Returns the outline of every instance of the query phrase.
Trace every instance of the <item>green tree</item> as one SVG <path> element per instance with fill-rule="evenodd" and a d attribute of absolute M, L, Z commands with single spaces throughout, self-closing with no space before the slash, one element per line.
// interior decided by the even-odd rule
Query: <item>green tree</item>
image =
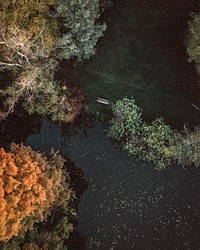
<path fill-rule="evenodd" d="M 100 14 L 102 9 L 100 5 L 100 0 L 58 0 L 58 4 L 56 8 L 57 17 L 58 16 L 62 18 L 64 23 L 64 27 L 66 31 L 62 39 L 66 39 L 67 42 L 70 36 L 74 44 L 74 55 L 79 59 L 87 59 L 91 57 L 95 53 L 96 49 L 96 44 L 100 37 L 102 37 L 104 32 L 106 28 L 106 24 L 99 21 Z M 59 56 L 60 58 L 64 58 L 63 54 L 65 50 L 62 50 Z M 105 6 L 107 1 L 105 1 L 104 4 Z"/>
<path fill-rule="evenodd" d="M 57 20 L 50 15 L 50 10 L 55 8 L 56 4 L 57 4 L 57 0 L 45 0 L 41 1 L 37 0 L 36 1 L 32 0 L 12 0 L 8 1 L 0 1 L 0 22 L 5 24 L 8 27 L 18 27 L 19 29 L 26 30 L 30 33 L 31 38 L 35 38 L 43 29 L 43 41 L 49 48 L 53 48 L 55 44 L 55 37 L 58 31 L 58 24 Z"/>
<path fill-rule="evenodd" d="M 194 62 L 196 65 L 197 72 L 200 73 L 200 15 L 198 12 L 197 14 L 193 13 L 192 12 L 191 19 L 188 23 L 188 30 L 187 49 L 187 53 L 189 57 L 189 62 L 195 61 Z"/>
<path fill-rule="evenodd" d="M 35 112 L 50 115 L 54 120 L 65 121 L 72 121 L 77 114 L 80 106 L 75 98 L 69 99 L 73 96 L 68 88 L 65 94 L 62 93 L 62 89 L 59 83 L 54 78 L 54 73 L 59 60 L 74 58 L 88 58 L 94 54 L 97 41 L 102 35 L 106 25 L 99 22 L 100 13 L 106 5 L 106 0 L 102 0 L 103 6 L 99 4 L 99 0 L 92 1 L 66 0 L 35 1 L 33 0 L 13 0 L 9 1 L 1 1 L 0 6 L 0 71 L 5 71 L 11 81 L 6 84 L 9 88 L 0 90 L 1 102 L 0 119 L 6 118 L 13 111 L 16 104 L 21 100 L 25 100 L 25 106 L 30 113 Z M 41 111 L 42 106 L 47 108 Z M 48 92 L 51 87 L 52 93 Z"/>

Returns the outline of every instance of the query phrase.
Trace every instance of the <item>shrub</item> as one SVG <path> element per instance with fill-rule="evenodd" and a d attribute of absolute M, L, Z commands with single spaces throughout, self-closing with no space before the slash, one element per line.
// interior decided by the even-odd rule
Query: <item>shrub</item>
<path fill-rule="evenodd" d="M 49 214 L 53 205 L 62 206 L 66 207 L 70 198 L 72 193 L 68 186 L 68 181 L 67 177 L 61 169 L 64 164 L 64 159 L 52 151 L 48 158 L 39 153 L 34 151 L 29 147 L 22 145 L 11 144 L 11 152 L 6 153 L 2 147 L 0 150 L 0 201 L 1 205 L 0 210 L 0 241 L 8 241 L 14 236 L 18 236 L 23 237 L 25 233 L 28 229 L 32 229 L 35 223 L 45 220 Z"/>
<path fill-rule="evenodd" d="M 187 167 L 192 166 L 199 167 L 200 165 L 200 127 L 195 128 L 193 132 L 191 132 L 185 127 L 184 131 L 181 133 L 178 132 L 175 134 L 176 138 L 176 143 L 174 147 L 175 154 L 174 157 L 178 164 L 184 166 L 182 167 Z"/>
<path fill-rule="evenodd" d="M 134 137 L 136 141 L 139 135 L 140 137 L 141 129 L 142 125 L 141 112 L 140 108 L 135 104 L 135 100 L 133 99 L 129 99 L 126 97 L 121 100 L 117 101 L 115 105 L 113 107 L 113 112 L 114 116 L 110 123 L 111 123 L 111 126 L 109 130 L 109 136 L 118 141 L 122 141 L 121 140 L 126 142 L 133 139 Z"/>
<path fill-rule="evenodd" d="M 167 167 L 171 162 L 172 157 L 173 153 L 174 135 L 173 131 L 171 130 L 170 126 L 166 125 L 164 122 L 163 118 L 157 118 L 157 119 L 153 121 L 150 125 L 147 125 L 147 124 L 143 126 L 144 131 L 143 132 L 143 140 L 145 151 L 143 157 L 145 159 L 154 163 L 157 169 L 162 169 Z"/>
<path fill-rule="evenodd" d="M 173 131 L 164 122 L 162 118 L 158 118 L 149 125 L 142 121 L 140 108 L 136 105 L 134 99 L 125 98 L 120 101 L 117 101 L 113 108 L 114 117 L 111 121 L 111 126 L 109 130 L 109 136 L 122 144 L 122 148 L 129 152 L 131 154 L 139 157 L 145 160 L 150 161 L 154 163 L 157 169 L 162 169 L 167 167 L 171 162 L 172 157 L 173 153 L 174 135 Z"/>
<path fill-rule="evenodd" d="M 200 73 L 200 14 L 194 14 L 194 12 L 191 16 L 192 18 L 193 19 L 188 22 L 189 30 L 189 34 L 187 44 L 187 53 L 189 56 L 189 62 L 190 62 L 194 61 L 196 65 L 196 70 L 197 68 L 198 73 Z"/>
<path fill-rule="evenodd" d="M 169 126 L 165 124 L 163 118 L 158 118 L 149 125 L 142 121 L 141 116 L 141 112 L 135 103 L 134 99 L 125 98 L 120 101 L 117 101 L 113 108 L 114 117 L 111 121 L 111 126 L 109 129 L 108 135 L 121 144 L 123 148 L 131 154 L 139 157 L 143 159 L 154 163 L 156 169 L 164 169 L 173 162 L 176 162 L 184 167 L 191 166 L 200 167 L 200 127 L 196 128 L 191 133 L 186 127 L 182 133 L 173 131 Z"/>
<path fill-rule="evenodd" d="M 82 90 L 77 88 L 73 88 L 67 85 L 63 85 L 63 87 L 59 84 L 56 85 L 53 81 L 48 81 L 39 89 L 34 91 L 31 98 L 25 98 L 24 106 L 28 113 L 31 114 L 36 113 L 44 115 L 49 115 L 53 121 L 66 122 L 72 122 L 75 118 L 81 111 L 83 107 L 85 102 L 85 98 Z"/>
<path fill-rule="evenodd" d="M 144 122 L 141 128 L 140 138 L 138 136 L 136 141 L 135 136 L 123 145 L 123 148 L 129 152 L 130 154 L 138 156 L 144 160 L 150 161 L 154 163 L 156 169 L 163 169 L 167 167 L 171 162 L 171 158 L 173 153 L 173 146 L 174 140 L 173 133 L 169 126 L 167 126 L 164 122 L 162 118 L 158 118 L 149 125 L 145 124 Z"/>
<path fill-rule="evenodd" d="M 61 217 L 63 218 L 59 218 L 59 222 L 53 225 L 48 225 L 48 229 L 44 227 L 41 227 L 41 225 L 35 225 L 34 228 L 26 233 L 26 237 L 22 239 L 18 237 L 16 237 L 12 238 L 9 242 L 4 242 L 4 243 L 0 245 L 0 249 L 5 250 L 32 250 L 30 249 L 37 250 L 46 250 L 51 249 L 56 250 L 65 249 L 66 245 L 65 241 L 68 239 L 69 233 L 73 230 L 73 226 L 69 222 L 67 216 L 63 216 Z M 55 215 L 58 216 L 58 214 Z M 59 216 L 60 217 L 60 213 Z"/>

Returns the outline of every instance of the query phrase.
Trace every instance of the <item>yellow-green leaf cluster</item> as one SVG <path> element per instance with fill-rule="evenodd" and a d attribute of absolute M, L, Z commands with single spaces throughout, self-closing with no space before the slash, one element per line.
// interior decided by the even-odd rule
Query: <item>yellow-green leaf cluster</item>
<path fill-rule="evenodd" d="M 18 27 L 22 29 L 28 30 L 33 37 L 37 36 L 41 30 L 45 27 L 44 36 L 44 41 L 49 47 L 53 47 L 55 43 L 55 39 L 54 35 L 56 34 L 57 30 L 57 19 L 50 17 L 49 12 L 50 8 L 53 8 L 56 4 L 58 0 L 48 0 L 50 1 L 45 0 L 41 1 L 27 0 L 11 0 L 9 1 L 1 1 L 0 6 L 0 22 L 3 23 L 7 26 L 14 27 Z"/>

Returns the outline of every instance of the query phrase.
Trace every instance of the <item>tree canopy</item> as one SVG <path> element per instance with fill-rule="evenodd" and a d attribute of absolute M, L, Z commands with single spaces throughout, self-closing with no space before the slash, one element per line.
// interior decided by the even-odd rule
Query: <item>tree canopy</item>
<path fill-rule="evenodd" d="M 4 24 L 8 27 L 17 27 L 23 30 L 28 30 L 31 38 L 36 37 L 44 28 L 43 36 L 44 41 L 49 47 L 53 47 L 55 44 L 55 35 L 58 29 L 57 20 L 50 16 L 50 10 L 55 8 L 57 0 L 45 0 L 41 1 L 37 0 L 38 1 L 30 0 L 11 0 L 9 1 L 1 1 L 0 6 L 0 22 Z"/>
<path fill-rule="evenodd" d="M 189 27 L 188 31 L 187 49 L 187 53 L 189 57 L 189 62 L 191 62 L 193 61 L 196 65 L 197 72 L 200 73 L 200 14 L 198 13 L 194 14 L 194 12 L 191 16 L 191 20 L 188 23 L 188 27 Z"/>
<path fill-rule="evenodd" d="M 37 1 L 31 0 L 12 0 L 10 1 L 0 1 L 0 71 L 7 75 L 8 83 L 3 85 L 9 86 L 5 89 L 0 91 L 1 101 L 0 119 L 4 119 L 13 111 L 16 104 L 21 100 L 27 101 L 24 107 L 29 107 L 26 111 L 37 112 L 40 110 L 41 102 L 46 100 L 46 96 L 50 98 L 49 103 L 57 105 L 54 107 L 50 105 L 45 114 L 52 116 L 54 120 L 63 120 L 68 121 L 67 116 L 70 122 L 77 114 L 77 108 L 73 108 L 78 101 L 68 100 L 74 95 L 69 92 L 71 88 L 66 88 L 68 92 L 63 97 L 60 85 L 55 79 L 54 75 L 57 66 L 60 60 L 81 59 L 88 58 L 94 54 L 97 41 L 102 35 L 107 25 L 99 21 L 100 13 L 103 8 L 99 0 L 92 1 L 62 0 Z M 49 95 L 48 86 L 47 82 L 49 82 L 54 94 Z M 63 104 L 68 104 L 72 103 L 72 108 L 67 107 L 63 108 Z M 40 99 L 37 106 L 37 96 L 39 92 Z M 56 112 L 49 110 L 53 108 L 58 110 Z M 61 98 L 64 102 L 54 100 Z M 61 114 L 54 116 L 54 113 Z M 70 111 L 74 109 L 74 114 Z M 26 104 L 30 101 L 30 105 Z M 102 2 L 106 5 L 105 1 Z"/>
<path fill-rule="evenodd" d="M 63 159 L 56 155 L 55 153 L 50 155 L 49 159 L 34 151 L 29 147 L 23 145 L 11 144 L 11 152 L 6 152 L 2 147 L 0 150 L 0 201 L 1 205 L 0 212 L 0 241 L 8 241 L 14 236 L 24 236 L 24 234 L 28 229 L 32 229 L 34 224 L 37 222 L 43 221 L 50 212 L 51 208 L 54 203 L 58 204 L 65 199 L 65 203 L 69 201 L 71 190 L 66 186 L 68 185 L 65 181 L 64 172 L 61 171 L 64 163 Z"/>

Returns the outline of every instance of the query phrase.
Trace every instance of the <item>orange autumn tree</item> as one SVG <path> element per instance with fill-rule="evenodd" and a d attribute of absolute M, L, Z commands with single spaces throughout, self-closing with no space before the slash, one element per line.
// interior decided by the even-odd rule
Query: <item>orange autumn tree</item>
<path fill-rule="evenodd" d="M 48 158 L 39 153 L 34 151 L 29 147 L 23 145 L 11 144 L 11 152 L 5 152 L 4 148 L 0 148 L 0 241 L 8 241 L 14 236 L 18 236 L 23 237 L 26 231 L 33 228 L 34 223 L 43 221 L 50 212 L 52 205 L 56 203 L 56 205 L 60 204 L 64 201 L 69 200 L 71 191 L 66 184 L 67 182 L 64 174 L 61 168 L 64 164 L 64 159 L 60 156 L 53 152 Z"/>

